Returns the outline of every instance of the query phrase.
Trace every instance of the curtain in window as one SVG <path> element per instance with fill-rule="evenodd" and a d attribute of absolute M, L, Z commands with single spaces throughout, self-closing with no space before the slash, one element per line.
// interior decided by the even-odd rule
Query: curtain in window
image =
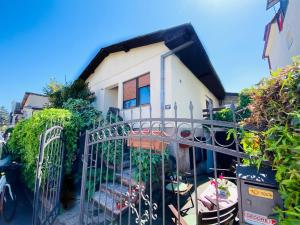
<path fill-rule="evenodd" d="M 137 91 L 136 89 L 137 85 L 136 82 L 137 82 L 135 78 L 134 80 L 132 80 L 128 81 L 123 84 L 123 101 L 131 100 L 132 99 L 136 99 L 136 95 Z"/>
<path fill-rule="evenodd" d="M 150 74 L 148 74 L 150 73 L 146 74 L 142 76 L 141 75 L 138 79 L 138 86 L 139 88 L 150 85 Z"/>

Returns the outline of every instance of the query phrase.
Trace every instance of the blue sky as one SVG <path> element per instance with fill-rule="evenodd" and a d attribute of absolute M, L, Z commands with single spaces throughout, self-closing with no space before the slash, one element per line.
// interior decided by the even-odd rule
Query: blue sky
<path fill-rule="evenodd" d="M 0 0 L 0 104 L 10 109 L 11 100 L 21 100 L 25 91 L 42 93 L 43 87 L 53 78 L 60 82 L 70 81 L 76 78 L 91 59 L 101 47 L 142 34 L 188 22 L 191 22 L 205 47 L 210 58 L 226 90 L 230 92 L 237 92 L 256 83 L 264 76 L 269 75 L 267 62 L 262 59 L 264 27 L 274 14 L 273 10 L 265 11 L 266 0 L 157 0 L 145 1 L 141 0 L 121 1 L 87 0 L 83 1 L 75 0 Z"/>

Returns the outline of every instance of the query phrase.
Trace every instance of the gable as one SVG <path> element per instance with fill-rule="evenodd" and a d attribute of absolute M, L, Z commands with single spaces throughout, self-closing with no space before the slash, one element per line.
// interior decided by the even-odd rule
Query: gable
<path fill-rule="evenodd" d="M 158 43 L 163 42 L 167 48 L 171 50 L 189 41 L 193 41 L 193 44 L 186 48 L 175 53 L 175 54 L 194 75 L 219 99 L 223 99 L 225 95 L 225 91 L 223 86 L 210 61 L 208 56 L 193 27 L 191 24 L 184 24 L 182 25 L 163 30 L 161 30 L 121 42 L 100 49 L 100 50 L 79 76 L 80 79 L 86 80 L 93 74 L 106 58 L 112 54 L 120 52 L 129 52 L 133 49 Z"/>
<path fill-rule="evenodd" d="M 169 50 L 164 44 L 163 42 L 153 44 L 149 45 L 135 48 L 127 52 L 122 51 L 114 53 L 109 54 L 98 66 L 92 74 L 88 77 L 86 81 L 89 82 L 91 81 L 96 82 L 110 78 L 114 76 L 122 74 L 127 71 L 131 70 L 133 68 L 143 64 L 150 66 L 159 66 L 159 64 L 155 65 L 154 61 L 159 62 L 159 58 L 161 54 Z M 141 73 L 146 72 L 145 70 Z"/>

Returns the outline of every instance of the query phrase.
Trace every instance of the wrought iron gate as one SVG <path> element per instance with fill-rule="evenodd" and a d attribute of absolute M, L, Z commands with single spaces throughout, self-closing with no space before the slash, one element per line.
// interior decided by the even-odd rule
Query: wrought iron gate
<path fill-rule="evenodd" d="M 35 189 L 34 196 L 33 218 L 32 225 L 52 225 L 59 212 L 60 193 L 61 187 L 62 167 L 64 152 L 63 131 L 63 127 L 59 125 L 54 125 L 43 133 L 40 138 L 40 146 L 38 159 L 36 173 Z"/>
<path fill-rule="evenodd" d="M 146 107 L 147 112 L 145 114 L 145 107 L 123 111 L 115 115 L 111 113 L 107 115 L 106 122 L 101 121 L 92 129 L 86 132 L 85 148 L 83 160 L 83 169 L 81 193 L 81 199 L 80 224 L 84 225 L 93 224 L 163 224 L 173 224 L 172 219 L 179 223 L 187 212 L 195 215 L 200 211 L 198 187 L 202 177 L 196 166 L 205 163 L 208 167 L 210 158 L 214 180 L 218 180 L 217 152 L 234 158 L 239 165 L 241 158 L 249 158 L 242 152 L 236 135 L 226 143 L 220 143 L 217 137 L 218 132 L 226 132 L 230 129 L 235 131 L 239 129 L 237 122 L 212 121 L 212 109 L 210 109 L 210 119 L 194 118 L 192 102 L 189 108 L 189 118 L 178 118 L 178 110 L 175 102 L 174 108 L 167 118 L 153 118 L 151 106 Z M 212 217 L 215 224 L 219 224 L 236 216 L 238 200 L 232 204 L 230 210 L 226 211 L 220 209 L 219 197 L 216 197 L 216 216 Z M 189 149 L 192 154 L 192 163 L 194 167 L 190 174 L 184 173 L 186 169 L 183 165 L 186 160 L 185 149 Z M 198 162 L 198 155 L 204 156 L 203 152 L 207 152 L 205 160 Z M 199 218 L 195 216 L 194 220 L 199 224 L 206 218 Z M 183 213 L 182 200 L 188 204 Z M 216 182 L 216 196 L 219 196 L 218 189 L 218 182 Z M 180 184 L 185 184 L 184 189 L 180 190 Z M 139 115 L 138 119 L 132 116 Z M 141 117 L 146 114 L 146 118 Z"/>

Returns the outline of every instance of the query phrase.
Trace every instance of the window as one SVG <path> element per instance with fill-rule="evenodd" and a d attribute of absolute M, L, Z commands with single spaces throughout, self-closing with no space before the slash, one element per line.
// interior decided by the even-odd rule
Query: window
<path fill-rule="evenodd" d="M 150 85 L 139 88 L 139 95 L 140 105 L 149 104 L 150 102 L 150 86 L 148 86 Z"/>
<path fill-rule="evenodd" d="M 150 104 L 150 74 L 146 74 L 139 77 L 129 81 L 123 83 L 123 108 L 126 109 L 142 105 L 149 104 Z"/>

